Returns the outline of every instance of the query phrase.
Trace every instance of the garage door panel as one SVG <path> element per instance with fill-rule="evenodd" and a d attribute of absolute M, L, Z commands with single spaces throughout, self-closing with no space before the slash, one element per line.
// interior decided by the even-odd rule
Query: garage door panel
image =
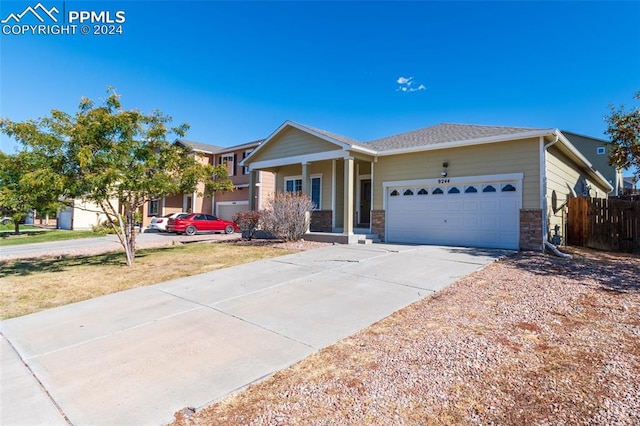
<path fill-rule="evenodd" d="M 506 248 L 518 249 L 519 239 L 519 213 L 522 197 L 520 192 L 521 182 L 510 182 L 517 190 L 513 192 L 504 192 L 498 191 L 490 193 L 470 192 L 448 193 L 448 189 L 443 188 L 444 194 L 432 194 L 434 187 L 429 188 L 429 195 L 387 197 L 387 240 L 391 242 L 400 242 Z M 407 188 L 390 188 L 388 194 L 395 189 L 402 195 Z M 495 188 L 501 188 L 506 182 L 494 182 Z M 480 188 L 481 184 L 475 184 L 475 188 Z M 461 184 L 456 187 L 462 188 Z"/>

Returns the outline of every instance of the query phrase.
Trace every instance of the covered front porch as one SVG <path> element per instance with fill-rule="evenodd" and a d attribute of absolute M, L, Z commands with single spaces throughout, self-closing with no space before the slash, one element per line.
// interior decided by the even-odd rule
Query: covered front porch
<path fill-rule="evenodd" d="M 275 177 L 275 192 L 298 192 L 308 195 L 315 205 L 315 209 L 311 212 L 309 240 L 346 243 L 354 243 L 364 239 L 366 235 L 371 235 L 373 197 L 374 193 L 375 152 L 363 146 L 346 142 L 295 123 L 287 122 L 259 146 L 243 163 L 250 171 L 250 208 L 256 210 L 256 172 L 261 171 L 272 172 Z"/>

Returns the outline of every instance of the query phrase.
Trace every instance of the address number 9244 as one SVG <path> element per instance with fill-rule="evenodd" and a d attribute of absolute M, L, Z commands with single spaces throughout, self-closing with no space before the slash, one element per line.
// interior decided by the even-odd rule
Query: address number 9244
<path fill-rule="evenodd" d="M 440 178 L 442 179 L 438 179 L 438 183 L 441 184 L 443 184 L 450 183 L 450 179 L 448 178 Z"/>

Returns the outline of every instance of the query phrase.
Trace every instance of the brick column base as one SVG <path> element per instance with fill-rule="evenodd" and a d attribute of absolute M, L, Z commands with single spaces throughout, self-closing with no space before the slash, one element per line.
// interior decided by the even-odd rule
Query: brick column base
<path fill-rule="evenodd" d="M 521 250 L 543 251 L 544 245 L 542 234 L 543 215 L 541 209 L 520 209 L 520 235 L 519 246 Z"/>
<path fill-rule="evenodd" d="M 385 210 L 372 210 L 371 215 L 371 222 L 372 220 L 371 226 L 372 232 L 378 235 L 381 241 L 385 241 Z"/>
<path fill-rule="evenodd" d="M 315 232 L 332 232 L 332 210 L 321 210 L 311 212 L 310 231 Z"/>

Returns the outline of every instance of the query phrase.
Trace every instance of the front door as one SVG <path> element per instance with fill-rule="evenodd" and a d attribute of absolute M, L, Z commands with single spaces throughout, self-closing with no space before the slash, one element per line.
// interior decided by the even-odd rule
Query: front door
<path fill-rule="evenodd" d="M 360 216 L 359 225 L 370 225 L 371 199 L 371 180 L 369 179 L 367 180 L 362 180 L 360 186 Z"/>

